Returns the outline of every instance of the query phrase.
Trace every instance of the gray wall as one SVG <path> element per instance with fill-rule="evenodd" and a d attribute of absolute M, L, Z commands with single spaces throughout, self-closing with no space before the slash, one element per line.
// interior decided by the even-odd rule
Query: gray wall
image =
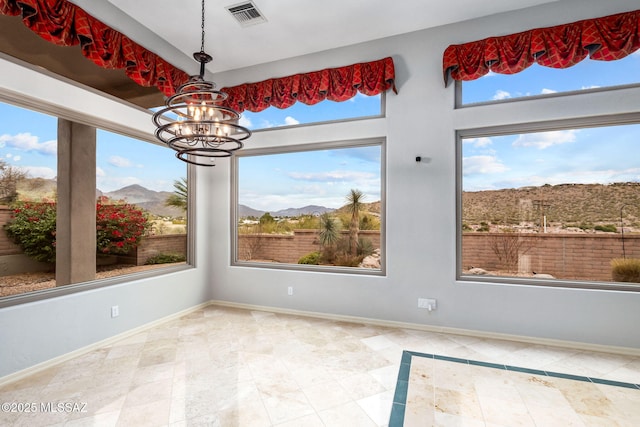
<path fill-rule="evenodd" d="M 631 10 L 638 8 L 637 0 L 611 2 L 589 1 L 563 1 L 540 7 L 409 34 L 341 49 L 217 75 L 215 81 L 224 86 L 393 56 L 395 62 L 399 94 L 388 93 L 386 119 L 256 132 L 246 147 L 267 147 L 383 136 L 387 138 L 386 277 L 315 273 L 229 266 L 229 220 L 213 224 L 214 235 L 221 237 L 212 241 L 211 284 L 215 300 L 421 324 L 595 344 L 640 348 L 640 293 L 553 288 L 456 281 L 455 164 L 455 130 L 504 124 L 639 111 L 640 89 L 632 89 L 458 110 L 454 110 L 454 87 L 444 88 L 441 65 L 443 51 L 448 45 Z M 216 168 L 214 180 L 210 181 L 212 200 L 216 207 L 230 200 L 229 169 L 226 164 Z M 438 298 L 438 309 L 430 314 L 417 306 L 417 297 Z M 431 157 L 431 164 L 415 164 L 415 155 Z M 287 296 L 287 286 L 294 286 L 294 296 Z M 420 224 L 438 224 L 429 227 Z"/>

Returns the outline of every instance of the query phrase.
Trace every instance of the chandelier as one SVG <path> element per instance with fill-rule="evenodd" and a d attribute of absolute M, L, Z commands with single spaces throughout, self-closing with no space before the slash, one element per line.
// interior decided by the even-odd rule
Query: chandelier
<path fill-rule="evenodd" d="M 202 0 L 201 35 L 201 50 L 193 54 L 194 59 L 201 64 L 199 75 L 191 76 L 189 80 L 178 88 L 175 94 L 166 100 L 166 106 L 153 114 L 153 121 L 156 126 L 155 137 L 177 152 L 176 157 L 188 163 L 201 166 L 215 166 L 215 158 L 232 156 L 233 152 L 243 147 L 243 141 L 251 136 L 251 131 L 239 124 L 240 113 L 223 105 L 229 95 L 216 89 L 215 83 L 204 80 L 205 64 L 211 61 L 212 57 L 204 52 L 204 44 L 205 32 L 204 27 L 205 17 L 204 0 Z"/>

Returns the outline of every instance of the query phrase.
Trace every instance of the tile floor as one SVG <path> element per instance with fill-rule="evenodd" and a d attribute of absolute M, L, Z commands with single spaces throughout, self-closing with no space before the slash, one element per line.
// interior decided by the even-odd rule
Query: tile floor
<path fill-rule="evenodd" d="M 403 350 L 434 354 L 640 384 L 640 357 L 591 352 L 506 341 L 358 324 L 274 313 L 210 306 L 178 319 L 169 321 L 108 346 L 95 350 L 19 381 L 0 388 L 0 402 L 28 404 L 32 412 L 0 412 L 0 426 L 216 426 L 346 427 L 387 426 L 389 421 Z M 434 425 L 465 425 L 464 420 L 439 418 Z M 584 419 L 580 425 L 595 425 Z"/>
<path fill-rule="evenodd" d="M 404 351 L 389 426 L 394 427 L 407 427 L 431 425 L 462 425 L 471 427 L 504 426 L 608 426 L 640 426 L 640 384 L 629 383 L 479 361 Z"/>

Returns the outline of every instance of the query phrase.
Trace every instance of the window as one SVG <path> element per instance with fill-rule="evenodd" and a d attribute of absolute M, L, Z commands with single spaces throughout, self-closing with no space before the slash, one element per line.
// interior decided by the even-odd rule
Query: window
<path fill-rule="evenodd" d="M 607 117 L 598 127 L 582 127 L 585 123 L 533 132 L 523 127 L 495 129 L 493 134 L 479 131 L 460 131 L 460 177 L 459 236 L 460 248 L 458 274 L 466 279 L 486 277 L 514 280 L 545 279 L 547 284 L 587 286 L 591 283 L 602 282 L 596 287 L 640 288 L 640 149 L 640 116 L 636 114 L 626 118 L 630 124 L 606 123 Z"/>
<path fill-rule="evenodd" d="M 187 165 L 177 160 L 171 149 L 104 130 L 97 130 L 96 142 L 96 232 L 97 240 L 95 281 L 90 283 L 92 287 L 108 283 L 113 283 L 113 278 L 173 266 L 185 266 L 187 261 Z M 56 283 L 54 268 L 59 260 L 56 251 L 56 223 L 58 195 L 57 174 L 57 142 L 58 118 L 7 104 L 0 104 L 0 114 L 7 119 L 0 136 L 3 157 L 0 161 L 0 300 L 1 305 L 45 297 L 59 294 L 65 288 Z M 22 301 L 14 297 L 27 296 Z"/>
<path fill-rule="evenodd" d="M 233 165 L 235 206 L 233 258 L 236 264 L 266 267 L 330 270 L 380 274 L 384 269 L 384 143 L 380 140 L 367 140 L 358 142 L 332 143 L 264 150 L 246 150 L 235 156 Z"/>
<path fill-rule="evenodd" d="M 2 155 L 0 162 L 0 267 L 0 298 L 44 289 L 55 286 L 55 282 L 44 281 L 40 278 L 52 276 L 47 274 L 52 268 L 51 262 L 55 263 L 55 255 L 51 256 L 47 252 L 52 246 L 52 238 L 41 233 L 36 234 L 34 227 L 28 227 L 29 223 L 34 224 L 36 215 L 40 226 L 55 227 L 55 204 L 57 192 L 57 118 L 51 116 L 0 102 L 0 115 L 4 118 L 0 138 L 0 151 Z M 26 248 L 22 248 L 14 242 L 5 226 L 14 216 L 15 203 L 28 204 L 23 211 L 25 221 L 14 229 L 14 234 L 23 234 Z M 25 251 L 31 254 L 26 256 Z"/>
<path fill-rule="evenodd" d="M 96 155 L 97 159 L 96 181 L 99 197 L 98 204 L 106 213 L 116 208 L 125 213 L 140 211 L 147 221 L 147 227 L 140 244 L 128 251 L 116 251 L 114 255 L 98 256 L 98 261 L 105 265 L 99 266 L 98 271 L 110 275 L 109 270 L 113 269 L 115 276 L 162 267 L 185 264 L 187 257 L 188 236 L 187 219 L 188 192 L 186 163 L 180 161 L 174 156 L 175 152 L 165 147 L 103 130 L 98 130 Z M 98 219 L 102 218 L 98 211 Z"/>
<path fill-rule="evenodd" d="M 574 91 L 595 90 L 623 85 L 636 84 L 640 83 L 638 76 L 640 72 L 640 50 L 635 53 L 617 61 L 599 61 L 586 59 L 571 67 L 563 69 L 558 69 L 546 67 L 535 64 L 521 72 L 509 75 L 504 74 L 490 73 L 476 80 L 455 83 L 461 87 L 461 97 L 456 104 L 461 105 L 509 100 L 536 96 L 551 96 L 558 93 L 563 93 Z"/>
<path fill-rule="evenodd" d="M 325 100 L 314 105 L 308 105 L 298 102 L 286 109 L 279 109 L 275 107 L 270 107 L 258 113 L 243 111 L 240 123 L 253 130 L 258 130 L 289 126 L 318 123 L 341 120 L 379 116 L 383 115 L 382 102 L 383 95 L 367 96 L 360 93 L 348 101 L 336 102 Z"/>

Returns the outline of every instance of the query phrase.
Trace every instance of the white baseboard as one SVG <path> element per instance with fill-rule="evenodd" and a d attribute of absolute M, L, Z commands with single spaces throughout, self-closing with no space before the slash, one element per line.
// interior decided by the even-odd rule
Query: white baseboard
<path fill-rule="evenodd" d="M 19 380 L 64 362 L 92 351 L 112 344 L 146 330 L 170 321 L 184 316 L 212 304 L 207 302 L 181 311 L 143 325 L 114 336 L 105 339 L 54 358 L 0 378 L 0 387 Z"/>
<path fill-rule="evenodd" d="M 227 307 L 294 315 L 355 323 L 397 328 L 420 330 L 430 332 L 504 340 L 540 345 L 596 352 L 601 352 L 632 356 L 640 356 L 640 348 L 635 348 L 603 345 L 579 342 L 516 335 L 464 329 L 410 323 L 352 316 L 323 313 L 247 304 L 217 300 L 212 300 L 209 304 Z"/>

